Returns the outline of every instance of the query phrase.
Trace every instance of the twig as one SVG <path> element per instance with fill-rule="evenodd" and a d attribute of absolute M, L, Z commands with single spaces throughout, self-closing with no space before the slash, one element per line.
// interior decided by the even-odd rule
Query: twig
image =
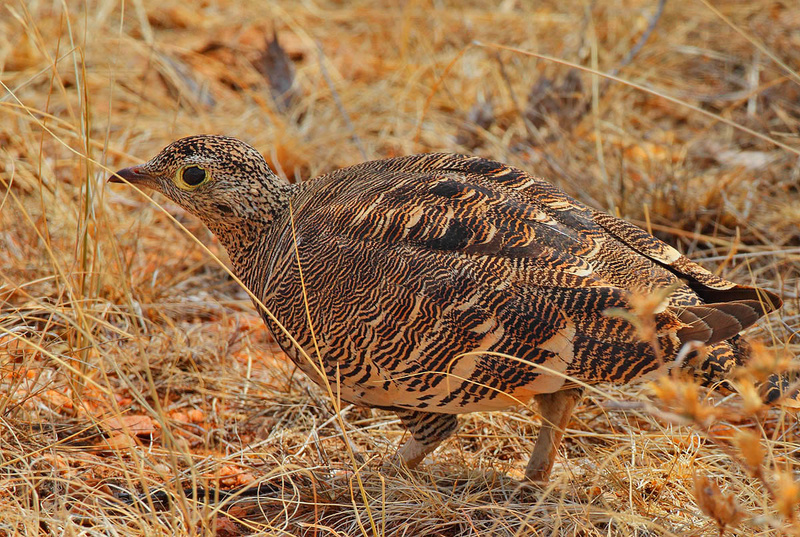
<path fill-rule="evenodd" d="M 513 105 L 517 114 L 522 120 L 525 127 L 530 137 L 536 140 L 542 146 L 546 146 L 546 141 L 535 125 L 534 126 L 523 111 L 519 103 L 515 90 L 514 90 L 499 53 L 495 52 L 494 57 L 498 64 L 501 76 L 508 91 Z M 558 176 L 562 177 L 571 182 L 576 182 L 573 174 L 570 173 L 551 156 L 548 151 L 535 151 L 551 168 Z M 589 198 L 589 201 L 599 205 L 594 199 Z M 531 147 L 530 150 L 536 150 Z"/>
<path fill-rule="evenodd" d="M 508 91 L 513 105 L 518 116 L 521 117 L 530 136 L 537 139 L 541 143 L 545 143 L 537 128 L 531 124 L 523 112 L 515 91 L 510 81 L 503 62 L 500 57 L 499 52 L 494 51 L 493 56 L 499 67 L 501 76 Z"/>
<path fill-rule="evenodd" d="M 621 69 L 630 64 L 633 59 L 641 50 L 649 38 L 662 15 L 666 0 L 659 0 L 656 11 L 651 18 L 646 29 L 634 46 L 629 51 L 616 68 L 612 69 L 611 75 L 614 76 L 618 75 Z M 609 86 L 610 80 L 606 79 L 605 86 Z"/>
<path fill-rule="evenodd" d="M 447 65 L 441 75 L 437 78 L 426 99 L 413 139 L 415 145 L 418 144 L 422 129 L 424 120 L 431 104 L 434 96 L 453 66 L 460 60 L 460 58 L 475 44 L 473 43 L 462 48 L 459 52 Z"/>
<path fill-rule="evenodd" d="M 366 460 L 356 445 L 343 430 L 337 420 L 343 417 L 344 413 L 350 411 L 356 405 L 350 404 L 343 408 L 338 412 L 335 412 L 317 428 L 321 429 L 331 424 L 350 446 L 356 459 L 360 464 L 364 464 Z M 327 409 L 327 408 L 324 404 L 320 404 L 320 408 Z M 308 396 L 312 395 L 307 389 Z"/>
<path fill-rule="evenodd" d="M 323 50 L 320 43 L 317 41 L 318 58 L 321 71 L 324 79 L 330 90 L 335 103 L 340 113 L 344 119 L 351 134 L 351 138 L 361 154 L 364 160 L 368 160 L 367 154 L 362 142 L 356 132 L 353 124 L 337 92 L 325 66 Z"/>

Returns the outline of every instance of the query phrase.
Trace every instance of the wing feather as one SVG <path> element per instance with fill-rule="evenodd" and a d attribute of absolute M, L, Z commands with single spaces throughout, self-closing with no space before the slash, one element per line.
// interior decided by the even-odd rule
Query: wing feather
<path fill-rule="evenodd" d="M 534 386 L 541 374 L 488 354 L 452 364 L 453 356 L 480 351 L 503 353 L 577 375 L 587 381 L 609 380 L 628 381 L 662 367 L 649 343 L 640 341 L 635 326 L 627 319 L 607 315 L 610 308 L 630 309 L 629 298 L 633 294 L 677 284 L 677 290 L 668 307 L 655 316 L 662 349 L 674 353 L 684 341 L 718 342 L 732 337 L 781 304 L 777 296 L 716 277 L 669 246 L 632 225 L 586 207 L 547 182 L 512 167 L 474 157 L 451 155 L 419 155 L 411 157 L 369 162 L 315 179 L 294 201 L 296 237 L 301 260 L 313 259 L 318 272 L 304 268 L 309 301 L 320 326 L 339 327 L 347 318 L 349 350 L 331 346 L 331 356 L 358 355 L 375 370 L 374 382 L 391 383 L 398 372 L 408 376 L 403 388 L 433 394 L 428 400 L 409 392 L 407 404 L 456 406 L 480 399 L 481 385 L 499 382 L 481 397 L 491 399 L 492 388 L 517 393 Z M 473 385 L 440 385 L 442 373 L 453 368 L 472 378 Z M 290 264 L 293 236 L 285 232 L 274 249 L 289 253 L 277 266 Z M 349 289 L 381 289 L 377 296 L 353 304 Z M 341 375 L 356 375 L 357 365 L 343 365 Z M 551 382 L 545 389 L 558 389 L 562 382 Z M 293 314 L 302 319 L 305 313 L 297 307 Z M 358 387 L 367 384 L 361 372 Z"/>

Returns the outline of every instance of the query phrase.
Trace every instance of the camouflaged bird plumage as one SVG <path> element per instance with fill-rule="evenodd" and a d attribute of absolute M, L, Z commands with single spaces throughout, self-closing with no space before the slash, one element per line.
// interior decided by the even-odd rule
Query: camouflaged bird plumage
<path fill-rule="evenodd" d="M 255 149 L 231 137 L 199 136 L 178 140 L 146 164 L 118 172 L 124 179 L 157 189 L 202 219 L 224 244 L 242 281 L 289 333 L 261 312 L 279 346 L 318 384 L 326 378 L 345 401 L 395 411 L 414 434 L 399 455 L 411 467 L 456 429 L 458 413 L 498 410 L 538 399 L 550 431 L 541 435 L 527 472 L 530 479 L 545 479 L 576 398 L 578 383 L 627 382 L 665 374 L 685 342 L 698 341 L 709 345 L 707 353 L 683 363 L 709 384 L 720 380 L 747 357 L 747 346 L 737 334 L 782 304 L 777 295 L 721 279 L 637 227 L 581 204 L 548 182 L 516 168 L 481 158 L 448 154 L 427 154 L 368 162 L 330 173 L 304 183 L 291 185 L 275 176 Z M 613 311 L 629 311 L 632 294 L 647 294 L 666 288 L 675 289 L 654 314 L 656 341 L 642 341 L 634 321 Z M 179 177 L 188 165 L 209 170 L 206 183 L 190 188 Z"/>

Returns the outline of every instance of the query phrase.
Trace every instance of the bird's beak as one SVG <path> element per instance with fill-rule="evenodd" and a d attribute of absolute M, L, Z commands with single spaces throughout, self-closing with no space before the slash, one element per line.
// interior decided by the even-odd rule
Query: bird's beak
<path fill-rule="evenodd" d="M 146 186 L 151 186 L 153 182 L 153 178 L 149 174 L 142 172 L 139 166 L 133 166 L 118 171 L 108 179 L 108 182 L 113 183 L 125 183 L 127 182 L 135 185 Z"/>

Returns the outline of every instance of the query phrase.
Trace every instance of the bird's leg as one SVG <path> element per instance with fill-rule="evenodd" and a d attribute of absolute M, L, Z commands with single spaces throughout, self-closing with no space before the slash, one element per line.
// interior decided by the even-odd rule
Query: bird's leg
<path fill-rule="evenodd" d="M 565 430 L 575 406 L 582 396 L 582 389 L 576 388 L 551 393 L 535 395 L 543 423 L 537 439 L 525 473 L 527 479 L 536 482 L 547 482 L 559 447 Z"/>
<path fill-rule="evenodd" d="M 394 463 L 412 469 L 429 453 L 435 450 L 441 442 L 450 436 L 458 427 L 457 415 L 404 410 L 396 412 L 403 424 L 408 428 L 412 435 L 397 452 L 393 459 Z"/>

